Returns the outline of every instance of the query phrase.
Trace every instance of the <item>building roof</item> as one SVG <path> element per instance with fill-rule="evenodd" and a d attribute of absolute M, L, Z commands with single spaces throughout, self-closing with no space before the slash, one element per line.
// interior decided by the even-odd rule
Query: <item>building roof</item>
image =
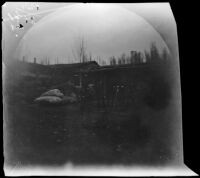
<path fill-rule="evenodd" d="M 166 63 L 164 62 L 160 63 L 144 63 L 128 64 L 114 65 L 100 66 L 96 68 L 94 68 L 90 70 L 86 71 L 87 72 L 103 72 L 112 71 L 127 70 L 137 69 L 144 68 L 142 69 L 153 68 L 158 67 L 159 69 L 162 65 L 166 65 Z"/>
<path fill-rule="evenodd" d="M 65 64 L 60 64 L 50 65 L 50 67 L 57 68 L 86 68 L 90 66 L 96 67 L 94 66 L 99 67 L 98 63 L 95 61 L 88 61 L 90 62 L 79 63 Z"/>
<path fill-rule="evenodd" d="M 103 71 L 117 70 L 122 69 L 127 69 L 134 68 L 143 67 L 148 64 L 144 63 L 141 63 L 139 64 L 128 64 L 114 65 L 100 66 L 98 68 L 92 69 L 89 71 L 88 72 Z"/>

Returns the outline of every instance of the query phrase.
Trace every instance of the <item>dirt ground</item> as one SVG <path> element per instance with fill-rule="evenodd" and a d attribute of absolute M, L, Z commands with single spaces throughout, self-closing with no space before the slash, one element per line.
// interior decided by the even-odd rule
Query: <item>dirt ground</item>
<path fill-rule="evenodd" d="M 78 164 L 153 164 L 164 164 L 171 160 L 171 152 L 168 146 L 170 139 L 166 137 L 169 133 L 166 111 L 155 113 L 147 108 L 147 112 L 141 112 L 138 107 L 136 112 L 130 111 L 122 112 L 114 111 L 108 114 L 102 110 L 92 107 L 86 112 L 80 115 L 80 108 L 79 104 L 51 107 L 42 107 L 34 104 L 32 105 L 18 105 L 8 106 L 7 110 L 9 111 L 5 120 L 6 140 L 6 163 L 13 165 L 17 163 L 21 165 L 61 165 L 69 161 Z M 160 120 L 162 123 L 157 122 Z"/>
<path fill-rule="evenodd" d="M 173 144 L 174 130 L 172 126 L 175 122 L 176 118 L 176 107 L 173 103 L 175 100 L 168 94 L 170 90 L 169 86 L 163 83 L 163 78 L 156 77 L 149 85 L 151 89 L 147 95 L 147 101 L 139 99 L 139 95 L 143 96 L 145 92 L 133 93 L 130 97 L 135 96 L 136 102 L 129 105 L 125 110 L 121 108 L 116 108 L 112 110 L 97 107 L 97 104 L 84 104 L 84 112 L 79 103 L 57 106 L 41 106 L 34 103 L 34 99 L 50 88 L 52 84 L 48 81 L 40 79 L 25 79 L 13 73 L 8 73 L 5 78 L 4 91 L 4 147 L 5 163 L 9 165 L 62 165 L 70 161 L 76 164 L 110 164 L 147 164 L 156 165 L 167 164 L 175 158 L 176 147 L 172 147 Z M 160 74 L 155 75 L 160 77 Z"/>

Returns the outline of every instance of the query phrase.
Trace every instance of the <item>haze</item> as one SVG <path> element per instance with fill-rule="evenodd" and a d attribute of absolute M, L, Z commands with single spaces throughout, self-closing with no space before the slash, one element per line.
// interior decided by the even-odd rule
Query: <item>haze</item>
<path fill-rule="evenodd" d="M 107 64 L 111 56 L 119 57 L 123 52 L 128 56 L 131 50 L 141 51 L 148 50 L 152 42 L 155 42 L 160 51 L 165 47 L 168 47 L 158 32 L 146 21 L 141 17 L 128 9 L 114 4 L 76 4 L 61 8 L 42 19 L 27 32 L 21 41 L 16 51 L 16 55 L 20 60 L 24 55 L 28 61 L 32 61 L 35 56 L 39 62 L 45 58 L 49 58 L 51 63 L 55 63 L 55 59 L 59 59 L 59 63 L 70 63 L 79 62 L 77 56 L 76 51 L 80 44 L 80 40 L 84 40 L 86 51 L 95 61 L 99 58 L 103 59 Z"/>

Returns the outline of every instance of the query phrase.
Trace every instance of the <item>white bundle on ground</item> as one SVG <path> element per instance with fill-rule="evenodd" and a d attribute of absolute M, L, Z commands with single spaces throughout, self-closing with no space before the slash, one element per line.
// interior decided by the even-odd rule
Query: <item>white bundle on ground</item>
<path fill-rule="evenodd" d="M 64 95 L 61 91 L 57 89 L 52 89 L 54 90 L 50 90 L 44 93 L 39 97 L 34 100 L 36 103 L 43 104 L 62 104 L 73 103 L 77 102 L 77 99 L 76 94 L 72 93 L 71 94 L 70 96 L 64 96 Z"/>
<path fill-rule="evenodd" d="M 35 102 L 42 103 L 46 104 L 45 103 L 53 104 L 57 104 L 62 102 L 62 99 L 60 97 L 54 96 L 42 96 L 37 98 L 36 97 Z"/>
<path fill-rule="evenodd" d="M 62 98 L 64 97 L 64 94 L 59 91 L 61 90 L 55 89 L 51 90 L 50 90 L 42 94 L 41 96 L 54 96 Z"/>
<path fill-rule="evenodd" d="M 35 102 L 41 104 L 61 104 L 63 101 L 64 94 L 62 93 L 61 92 L 61 91 L 57 89 L 52 89 L 54 90 L 50 90 L 44 93 L 39 97 L 35 99 Z"/>

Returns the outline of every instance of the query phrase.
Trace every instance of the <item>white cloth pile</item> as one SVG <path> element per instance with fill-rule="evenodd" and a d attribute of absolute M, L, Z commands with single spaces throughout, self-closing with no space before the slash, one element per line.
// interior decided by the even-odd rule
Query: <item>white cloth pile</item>
<path fill-rule="evenodd" d="M 50 90 L 44 93 L 39 97 L 34 100 L 36 103 L 45 104 L 64 104 L 77 102 L 77 98 L 75 94 L 73 93 L 69 96 L 64 96 L 64 95 L 61 91 L 57 89 L 52 89 L 54 90 Z"/>

